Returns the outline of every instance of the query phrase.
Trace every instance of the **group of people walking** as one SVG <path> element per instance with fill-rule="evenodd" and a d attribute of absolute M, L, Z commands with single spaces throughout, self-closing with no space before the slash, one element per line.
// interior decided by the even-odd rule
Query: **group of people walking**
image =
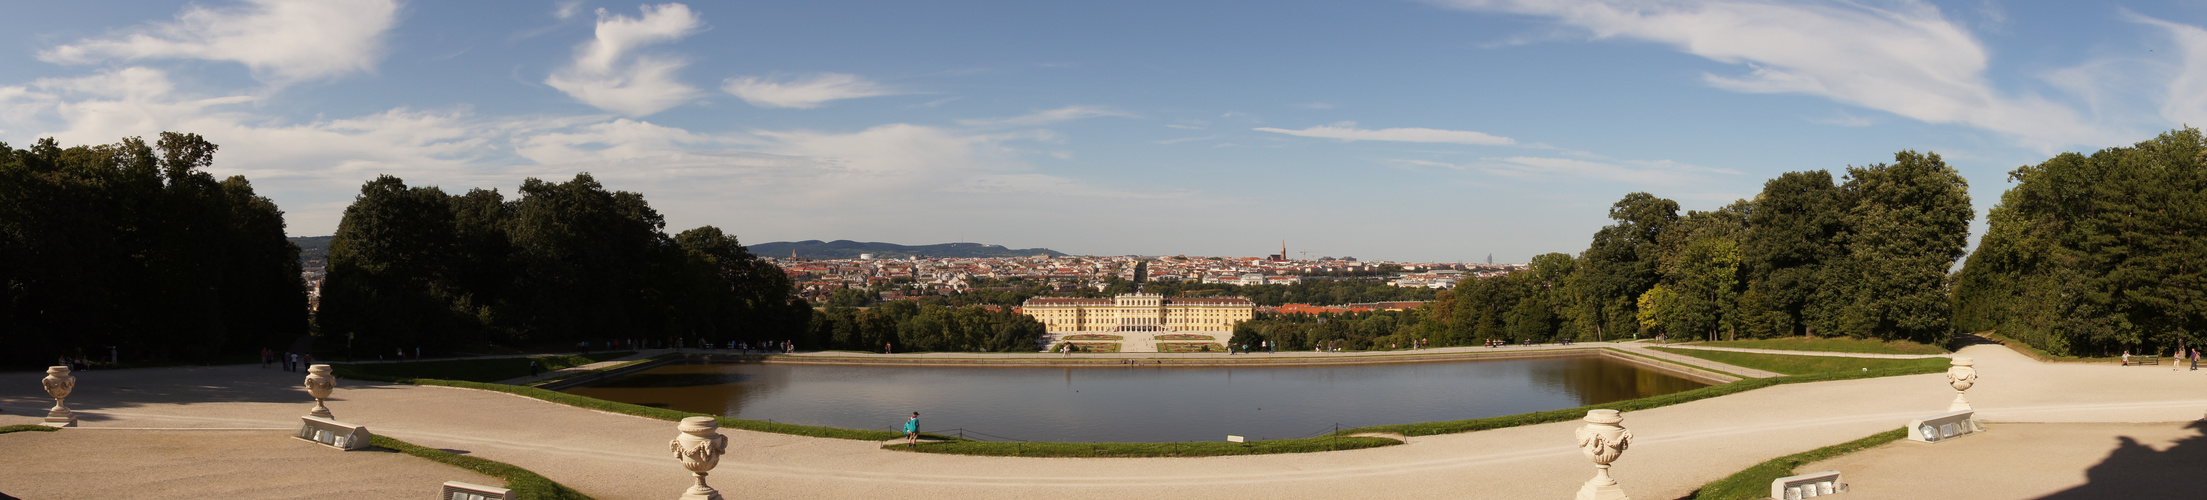
<path fill-rule="evenodd" d="M 261 356 L 264 369 L 280 361 L 284 371 L 291 372 L 303 371 L 305 366 L 311 366 L 313 359 L 311 355 L 293 352 L 284 352 L 279 354 L 265 347 L 261 352 Z"/>
<path fill-rule="evenodd" d="M 2170 357 L 2179 364 L 2189 359 L 2189 369 L 2196 371 L 2202 356 L 2200 350 L 2195 347 L 2189 348 L 2179 345 Z M 2126 349 L 2121 356 L 2122 365 L 2143 364 L 2134 361 L 2132 352 Z M 2182 368 L 2171 368 L 2174 370 Z"/>

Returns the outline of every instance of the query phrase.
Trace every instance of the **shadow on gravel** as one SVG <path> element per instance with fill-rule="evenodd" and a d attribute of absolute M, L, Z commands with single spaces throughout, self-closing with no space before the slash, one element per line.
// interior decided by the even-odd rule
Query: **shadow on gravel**
<path fill-rule="evenodd" d="M 1976 345 L 1983 345 L 1987 344 L 1996 345 L 2002 345 L 2001 342 L 1982 336 L 1972 333 L 1955 334 L 1950 340 L 1946 347 L 1949 352 L 1959 351 L 1963 348 Z"/>
<path fill-rule="evenodd" d="M 262 369 L 255 365 L 76 371 L 77 386 L 66 402 L 71 409 L 93 412 L 139 407 L 151 404 L 240 403 L 293 403 L 311 407 L 313 401 L 303 388 L 304 372 L 288 372 L 275 368 Z M 53 401 L 34 380 L 28 383 L 18 384 L 0 383 L 0 402 L 7 402 L 10 409 L 20 406 L 49 407 Z M 391 389 L 398 384 L 340 379 L 336 396 L 329 401 L 343 401 L 345 392 Z"/>
<path fill-rule="evenodd" d="M 2207 436 L 2194 436 L 2180 440 L 2166 450 L 2158 451 L 2126 436 L 2118 438 L 2119 446 L 2103 461 L 2087 470 L 2087 484 L 2042 497 L 2043 499 L 2074 500 L 2116 498 L 2169 498 L 2190 496 L 2182 491 L 2197 491 L 2197 485 L 2192 483 L 2200 470 L 2207 470 Z M 2200 431 L 2207 428 L 2207 419 L 2186 424 L 2185 428 Z"/>

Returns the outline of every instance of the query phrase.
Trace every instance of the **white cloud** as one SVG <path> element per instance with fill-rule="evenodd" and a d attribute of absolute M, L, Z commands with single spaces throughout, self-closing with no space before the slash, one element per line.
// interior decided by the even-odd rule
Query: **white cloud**
<path fill-rule="evenodd" d="M 794 80 L 783 82 L 770 81 L 757 77 L 730 78 L 724 84 L 721 89 L 757 107 L 776 108 L 800 108 L 807 109 L 817 107 L 829 101 L 897 94 L 898 92 L 854 75 L 835 73 L 823 73 L 806 80 Z"/>
<path fill-rule="evenodd" d="M 599 9 L 594 39 L 577 47 L 572 63 L 552 73 L 544 82 L 591 106 L 632 116 L 646 116 L 675 106 L 698 96 L 696 89 L 677 81 L 675 73 L 687 65 L 687 61 L 671 56 L 636 54 L 643 47 L 676 41 L 706 29 L 702 19 L 684 4 L 670 3 L 656 6 L 641 6 L 641 17 L 633 18 Z"/>
<path fill-rule="evenodd" d="M 959 120 L 959 124 L 970 126 L 1033 126 L 1072 120 L 1099 117 L 1131 117 L 1135 115 L 1106 107 L 1094 106 L 1069 106 L 1061 108 L 1041 111 L 1020 116 L 1000 118 Z"/>
<path fill-rule="evenodd" d="M 1547 17 L 1589 31 L 1598 39 L 1618 38 L 1654 41 L 1715 61 L 1746 66 L 1750 70 L 1740 75 L 1704 75 L 1706 84 L 1736 92 L 1810 94 L 1927 122 L 1962 124 L 2008 134 L 2039 148 L 2105 143 L 2112 135 L 2092 126 L 2072 109 L 2036 96 L 2012 95 L 1994 88 L 1984 74 L 1989 58 L 1986 48 L 1965 29 L 1944 17 L 1934 5 L 1902 0 L 1887 8 L 1848 2 L 1784 4 L 1742 0 L 1679 1 L 1654 3 L 1619 0 L 1538 1 L 1532 0 L 1444 0 L 1444 5 L 1473 10 L 1491 10 Z"/>
<path fill-rule="evenodd" d="M 1266 127 L 1255 128 L 1254 130 L 1304 137 L 1327 138 L 1348 141 L 1374 141 L 1469 144 L 1474 145 L 1517 145 L 1514 139 L 1473 131 L 1463 131 L 1423 128 L 1358 129 L 1354 122 L 1341 122 L 1331 125 L 1315 126 L 1297 130 Z"/>
<path fill-rule="evenodd" d="M 2161 28 L 2177 48 L 2174 62 L 2170 66 L 2170 76 L 2159 112 L 2168 122 L 2198 126 L 2207 126 L 2207 31 L 2195 26 L 2179 24 L 2124 11 L 2125 18 L 2133 22 Z"/>
<path fill-rule="evenodd" d="M 394 0 L 249 0 L 247 5 L 217 9 L 189 5 L 172 21 L 156 23 L 41 51 L 38 56 L 43 61 L 62 64 L 88 64 L 111 60 L 192 59 L 238 62 L 247 66 L 260 81 L 278 85 L 331 78 L 373 70 L 382 55 L 386 33 L 395 25 L 398 6 Z"/>

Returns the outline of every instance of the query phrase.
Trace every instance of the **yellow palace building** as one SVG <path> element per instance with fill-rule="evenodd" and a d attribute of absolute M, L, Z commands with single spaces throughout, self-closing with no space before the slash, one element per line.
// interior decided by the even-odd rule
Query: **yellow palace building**
<path fill-rule="evenodd" d="M 1248 299 L 1240 297 L 1167 299 L 1155 294 L 1120 294 L 1112 298 L 1065 298 L 1039 297 L 1029 299 L 1022 304 L 1021 312 L 1045 324 L 1049 332 L 1231 332 L 1234 324 L 1253 318 L 1255 304 Z"/>

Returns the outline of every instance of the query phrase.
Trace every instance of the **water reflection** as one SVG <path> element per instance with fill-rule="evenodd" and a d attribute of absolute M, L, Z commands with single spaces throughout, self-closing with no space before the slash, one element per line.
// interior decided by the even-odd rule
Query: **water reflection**
<path fill-rule="evenodd" d="M 1231 433 L 1258 439 L 1304 437 L 1342 427 L 1478 418 L 1603 403 L 1688 390 L 1703 384 L 1599 357 L 1577 357 L 1378 365 L 1187 368 L 1143 367 L 932 367 L 747 364 L 686 364 L 665 366 L 567 392 L 603 399 L 743 418 L 850 428 L 895 430 L 912 411 L 924 412 L 923 427 L 930 430 L 962 428 L 1004 437 L 1036 441 L 1216 441 Z"/>

